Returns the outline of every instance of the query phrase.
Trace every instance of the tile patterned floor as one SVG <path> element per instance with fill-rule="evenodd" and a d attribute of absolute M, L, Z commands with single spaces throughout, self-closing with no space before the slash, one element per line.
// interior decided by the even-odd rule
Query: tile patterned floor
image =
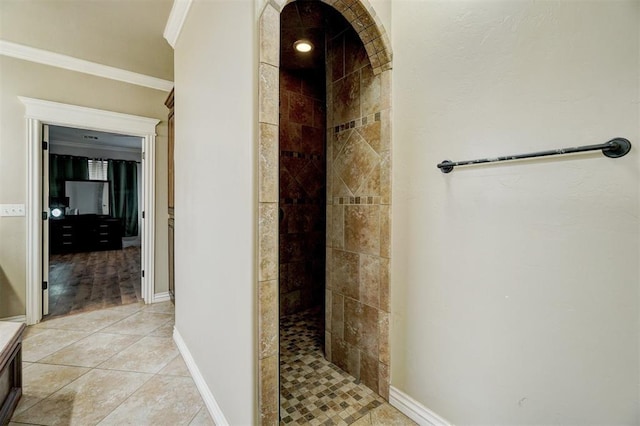
<path fill-rule="evenodd" d="M 50 313 L 44 320 L 58 316 L 83 312 L 117 306 L 141 301 L 140 269 L 141 251 L 140 246 L 130 246 L 121 250 L 117 250 L 77 253 L 50 255 L 49 274 Z"/>
<path fill-rule="evenodd" d="M 27 328 L 23 342 L 23 395 L 9 425 L 137 425 L 177 425 L 206 426 L 214 424 L 172 339 L 174 319 L 173 304 L 168 302 L 151 305 L 132 304 L 53 319 Z M 322 355 L 318 310 L 285 317 L 282 322 L 281 373 L 281 424 L 328 425 L 416 425 L 355 379 L 325 360 Z"/>
<path fill-rule="evenodd" d="M 356 424 L 360 426 L 373 424 L 386 425 L 414 425 L 414 423 L 387 403 L 378 395 L 351 376 L 326 360 L 323 355 L 322 340 L 324 332 L 321 328 L 321 311 L 317 308 L 280 318 L 280 425 L 345 425 Z"/>
<path fill-rule="evenodd" d="M 214 425 L 172 338 L 172 330 L 174 322 L 173 304 L 167 302 L 152 305 L 132 304 L 53 319 L 27 328 L 23 344 L 23 396 L 9 425 L 203 425 Z"/>

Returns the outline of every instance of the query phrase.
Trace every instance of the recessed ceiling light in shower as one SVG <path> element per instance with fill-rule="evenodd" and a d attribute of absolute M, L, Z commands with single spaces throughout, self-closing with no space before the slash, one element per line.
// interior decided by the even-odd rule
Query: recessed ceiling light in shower
<path fill-rule="evenodd" d="M 310 41 L 302 39 L 297 41 L 296 41 L 293 46 L 296 51 L 304 53 L 310 52 L 313 48 L 313 44 Z"/>

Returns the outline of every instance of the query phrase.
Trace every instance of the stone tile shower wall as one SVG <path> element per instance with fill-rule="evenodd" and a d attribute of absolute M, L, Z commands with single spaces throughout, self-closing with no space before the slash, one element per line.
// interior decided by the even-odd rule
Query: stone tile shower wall
<path fill-rule="evenodd" d="M 333 25 L 328 28 L 327 47 L 327 232 L 326 265 L 327 277 L 325 315 L 326 321 L 325 350 L 328 359 L 360 380 L 388 400 L 389 368 L 389 350 L 388 346 L 389 318 L 390 200 L 390 70 L 375 75 L 362 42 L 351 26 L 347 26 Z"/>
<path fill-rule="evenodd" d="M 258 236 L 257 261 L 259 266 L 256 287 L 258 295 L 257 311 L 258 319 L 257 353 L 258 399 L 259 425 L 279 425 L 278 400 L 279 389 L 278 304 L 278 210 L 279 206 L 278 181 L 279 156 L 278 147 L 279 120 L 278 116 L 279 92 L 280 26 L 280 13 L 289 0 L 272 0 L 265 4 L 259 23 L 258 112 L 259 131 L 256 152 L 258 159 L 258 215 L 256 222 Z M 381 145 L 390 146 L 390 137 L 388 124 L 390 77 L 392 66 L 392 54 L 390 42 L 382 23 L 367 0 L 320 0 L 341 14 L 359 34 L 376 76 L 381 77 Z M 388 324 L 382 314 L 383 320 L 379 329 L 379 357 L 386 361 L 378 365 L 379 393 L 388 399 L 388 388 L 384 384 L 388 379 L 388 342 Z M 381 265 L 380 298 L 382 306 L 388 306 L 388 268 Z M 381 194 L 389 190 L 382 185 L 390 186 L 387 164 L 385 176 L 381 181 Z M 328 311 L 327 326 L 331 324 L 331 300 L 327 300 Z M 331 332 L 327 336 L 327 355 L 331 355 Z M 332 108 L 327 111 L 327 123 L 333 123 Z M 381 203 L 388 205 L 388 194 L 381 196 Z M 327 287 L 331 293 L 331 277 L 327 276 Z M 328 95 L 328 105 L 332 105 L 330 93 Z M 327 201 L 329 207 L 333 204 L 333 199 Z M 389 233 L 382 237 L 388 241 Z M 327 252 L 331 252 L 333 248 L 328 246 Z M 331 78 L 329 87 L 334 86 Z M 333 194 L 328 187 L 327 194 Z M 381 309 L 387 313 L 388 307 Z M 334 145 L 332 141 L 326 145 Z M 331 267 L 330 259 L 327 266 Z"/>
<path fill-rule="evenodd" d="M 287 70 L 280 68 L 280 100 L 279 201 L 280 215 L 279 238 L 279 266 L 280 316 L 296 313 L 314 306 L 321 306 L 324 298 L 325 274 L 325 175 L 325 77 L 311 71 Z"/>

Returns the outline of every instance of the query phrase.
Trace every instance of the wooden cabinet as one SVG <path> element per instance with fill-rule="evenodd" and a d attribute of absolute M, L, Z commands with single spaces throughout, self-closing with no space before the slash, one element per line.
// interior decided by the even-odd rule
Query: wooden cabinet
<path fill-rule="evenodd" d="M 4 322 L 0 322 L 0 425 L 8 424 L 22 394 L 22 359 L 21 361 L 22 338 L 25 327 L 23 323 Z"/>
<path fill-rule="evenodd" d="M 96 215 L 80 215 L 78 216 L 70 216 L 60 219 L 51 219 L 49 228 L 50 234 L 50 252 L 51 254 L 122 249 L 122 227 L 119 220 L 111 217 Z"/>
<path fill-rule="evenodd" d="M 175 182 L 174 175 L 175 171 L 174 166 L 174 136 L 175 132 L 174 127 L 174 90 L 172 90 L 164 104 L 169 108 L 168 121 L 168 271 L 169 291 L 171 300 L 175 302 L 175 296 L 174 241 L 174 218 Z"/>
<path fill-rule="evenodd" d="M 174 186 L 174 90 L 172 90 L 164 104 L 169 108 L 168 121 L 168 202 L 169 214 L 173 215 L 175 187 Z"/>
<path fill-rule="evenodd" d="M 168 237 L 169 241 L 168 248 L 168 262 L 169 290 L 170 296 L 172 301 L 175 301 L 175 289 L 174 252 L 174 218 L 169 216 L 168 223 Z"/>

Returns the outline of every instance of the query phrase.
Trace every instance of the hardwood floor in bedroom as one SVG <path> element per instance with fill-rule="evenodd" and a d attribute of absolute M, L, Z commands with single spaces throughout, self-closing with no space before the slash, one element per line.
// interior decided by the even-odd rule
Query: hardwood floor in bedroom
<path fill-rule="evenodd" d="M 50 255 L 49 264 L 49 315 L 42 319 L 44 320 L 63 315 L 89 311 L 133 303 L 141 301 L 141 254 L 139 246 L 131 246 L 118 250 Z"/>

